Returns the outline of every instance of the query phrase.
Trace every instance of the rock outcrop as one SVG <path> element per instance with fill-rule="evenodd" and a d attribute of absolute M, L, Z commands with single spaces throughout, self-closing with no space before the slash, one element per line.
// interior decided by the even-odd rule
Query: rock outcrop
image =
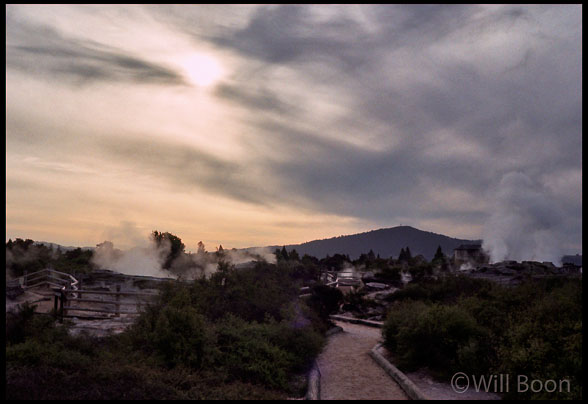
<path fill-rule="evenodd" d="M 462 271 L 464 273 L 474 277 L 487 279 L 504 284 L 515 285 L 529 278 L 538 278 L 554 276 L 581 276 L 581 268 L 572 264 L 566 264 L 559 268 L 550 262 L 523 261 L 521 262 L 513 261 L 504 261 L 499 263 L 479 265 L 475 268 Z"/>

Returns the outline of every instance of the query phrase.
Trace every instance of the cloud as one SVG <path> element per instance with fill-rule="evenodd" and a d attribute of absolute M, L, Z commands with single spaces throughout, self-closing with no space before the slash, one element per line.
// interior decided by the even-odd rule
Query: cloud
<path fill-rule="evenodd" d="M 298 110 L 297 106 L 289 102 L 282 99 L 275 93 L 262 88 L 247 88 L 245 83 L 238 82 L 233 84 L 223 83 L 216 87 L 215 94 L 217 97 L 225 99 L 241 105 L 249 110 L 268 111 L 273 113 L 286 114 L 290 114 Z"/>
<path fill-rule="evenodd" d="M 349 41 L 356 42 L 357 36 L 363 36 L 364 32 L 359 24 L 343 15 L 318 23 L 313 20 L 314 14 L 311 7 L 296 5 L 284 5 L 276 7 L 262 7 L 257 9 L 245 27 L 236 31 L 231 36 L 223 35 L 215 36 L 210 39 L 218 45 L 232 48 L 250 57 L 254 57 L 268 63 L 289 63 L 299 60 L 304 61 L 318 57 L 333 58 L 348 68 L 352 68 L 362 63 L 361 52 L 356 51 L 360 49 L 349 45 Z"/>
<path fill-rule="evenodd" d="M 281 111 L 276 109 L 249 121 L 259 141 L 282 158 L 266 159 L 265 164 L 291 194 L 302 195 L 317 208 L 364 217 L 390 219 L 400 213 L 429 217 L 432 212 L 406 206 L 427 196 L 427 191 L 419 188 L 423 183 L 443 184 L 449 191 L 460 189 L 482 198 L 483 191 L 496 185 L 502 176 L 513 170 L 522 170 L 537 178 L 549 170 L 578 168 L 581 163 L 581 47 L 579 8 L 527 7 L 516 6 L 490 7 L 465 5 L 455 6 L 379 6 L 363 6 L 363 23 L 350 12 L 346 14 L 338 7 L 331 7 L 327 17 L 318 22 L 312 6 L 261 7 L 251 17 L 248 24 L 212 39 L 213 43 L 233 49 L 253 63 L 268 63 L 257 82 L 255 74 L 248 77 L 247 89 L 263 88 L 264 100 L 276 99 L 287 92 L 315 101 L 322 98 L 331 105 L 341 105 L 347 116 L 302 107 L 284 119 Z M 269 81 L 271 70 L 290 71 L 289 80 Z M 356 146 L 366 139 L 381 146 L 378 151 L 370 152 Z M 245 97 L 231 97 L 245 107 L 256 103 Z M 354 131 L 348 122 L 359 122 L 370 131 Z M 483 223 L 484 215 L 480 212 L 475 214 L 478 224 Z"/>
<path fill-rule="evenodd" d="M 47 79 L 55 77 L 62 81 L 78 84 L 84 84 L 100 81 L 115 81 L 171 85 L 179 85 L 184 83 L 182 76 L 171 69 L 122 52 L 114 47 L 106 46 L 93 41 L 70 38 L 65 37 L 52 27 L 37 25 L 12 17 L 12 13 L 7 13 L 7 34 L 6 55 L 8 68 L 41 76 Z"/>
<path fill-rule="evenodd" d="M 143 140 L 146 138 L 116 137 L 105 136 L 96 141 L 97 146 L 102 150 L 105 158 L 124 165 L 138 174 L 148 174 L 161 179 L 170 184 L 176 184 L 176 188 L 191 190 L 196 187 L 210 192 L 228 196 L 234 199 L 255 204 L 265 204 L 272 196 L 266 194 L 261 184 L 262 179 L 248 175 L 251 169 L 243 166 L 239 163 L 220 158 L 197 148 L 186 144 L 167 142 L 155 139 Z"/>
<path fill-rule="evenodd" d="M 173 98 L 185 88 L 161 96 L 161 110 L 170 111 L 170 119 L 151 120 L 142 128 L 103 131 L 85 146 L 89 155 L 138 174 L 147 174 L 178 189 L 221 195 L 260 207 L 280 206 L 284 211 L 329 214 L 385 226 L 399 224 L 438 223 L 437 231 L 456 237 L 479 238 L 479 230 L 494 213 L 487 190 L 497 190 L 508 173 L 521 172 L 537 187 L 536 198 L 547 198 L 560 210 L 559 219 L 572 230 L 559 242 L 572 252 L 581 248 L 581 192 L 576 186 L 581 180 L 582 143 L 581 40 L 581 6 L 517 5 L 289 5 L 217 7 L 211 6 L 147 6 L 140 8 L 177 35 L 178 41 L 190 38 L 195 50 L 213 49 L 221 55 L 229 73 L 212 90 Z M 158 63 L 147 61 L 110 43 L 98 45 L 99 32 L 93 40 L 70 38 L 49 24 L 44 28 L 9 15 L 7 19 L 7 68 L 37 68 L 49 79 L 64 78 L 66 73 L 83 83 L 116 80 L 129 84 L 182 82 L 160 57 Z M 198 121 L 208 121 L 211 110 L 219 124 L 199 131 Z M 81 132 L 63 141 L 78 145 Z M 229 139 L 221 147 L 211 148 L 220 138 Z M 118 25 L 129 21 L 113 12 Z M 180 131 L 184 142 L 167 135 Z M 171 99 L 186 110 L 169 107 Z M 30 141 L 47 142 L 39 136 Z M 129 104 L 141 103 L 136 97 Z"/>

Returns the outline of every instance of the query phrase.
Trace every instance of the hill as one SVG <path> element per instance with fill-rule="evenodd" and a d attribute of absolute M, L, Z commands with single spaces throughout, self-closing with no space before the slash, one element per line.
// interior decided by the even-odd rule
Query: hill
<path fill-rule="evenodd" d="M 80 248 L 83 250 L 94 250 L 94 247 L 81 247 L 69 246 L 65 246 L 55 243 L 44 241 L 35 241 L 35 244 L 38 244 L 43 245 L 49 248 L 54 249 L 60 248 L 63 251 L 68 251 Z"/>
<path fill-rule="evenodd" d="M 312 241 L 300 244 L 285 245 L 288 251 L 295 249 L 301 255 L 308 254 L 322 259 L 327 255 L 342 254 L 349 255 L 351 259 L 356 259 L 363 253 L 367 253 L 371 249 L 375 254 L 379 254 L 381 258 L 397 257 L 401 249 L 409 247 L 413 256 L 421 254 L 427 259 L 431 261 L 439 245 L 446 255 L 452 255 L 453 249 L 462 244 L 472 244 L 481 243 L 481 240 L 470 240 L 453 238 L 443 235 L 420 230 L 409 226 L 396 226 L 398 227 L 380 229 L 362 233 Z M 283 246 L 269 246 L 273 250 Z"/>

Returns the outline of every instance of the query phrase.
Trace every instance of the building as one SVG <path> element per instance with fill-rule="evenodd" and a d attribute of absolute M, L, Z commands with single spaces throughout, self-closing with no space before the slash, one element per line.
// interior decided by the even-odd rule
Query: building
<path fill-rule="evenodd" d="M 475 266 L 489 263 L 489 257 L 483 250 L 481 244 L 464 244 L 454 249 L 453 260 L 456 267 L 460 267 L 465 264 L 470 264 L 468 265 Z"/>

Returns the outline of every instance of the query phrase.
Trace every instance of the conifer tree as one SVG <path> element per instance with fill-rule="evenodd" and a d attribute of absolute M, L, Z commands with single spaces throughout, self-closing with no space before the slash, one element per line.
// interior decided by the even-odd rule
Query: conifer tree
<path fill-rule="evenodd" d="M 408 260 L 412 259 L 412 256 L 409 248 L 407 245 L 405 252 L 406 250 L 406 260 Z"/>
<path fill-rule="evenodd" d="M 401 249 L 398 259 L 399 261 L 403 261 L 406 260 L 406 253 L 404 249 L 405 248 L 401 248 Z"/>
<path fill-rule="evenodd" d="M 281 255 L 284 260 L 288 260 L 289 258 L 288 253 L 284 245 L 281 251 Z"/>
<path fill-rule="evenodd" d="M 437 250 L 434 256 L 433 261 L 439 260 L 444 258 L 444 254 L 443 253 L 440 245 L 439 245 Z"/>

